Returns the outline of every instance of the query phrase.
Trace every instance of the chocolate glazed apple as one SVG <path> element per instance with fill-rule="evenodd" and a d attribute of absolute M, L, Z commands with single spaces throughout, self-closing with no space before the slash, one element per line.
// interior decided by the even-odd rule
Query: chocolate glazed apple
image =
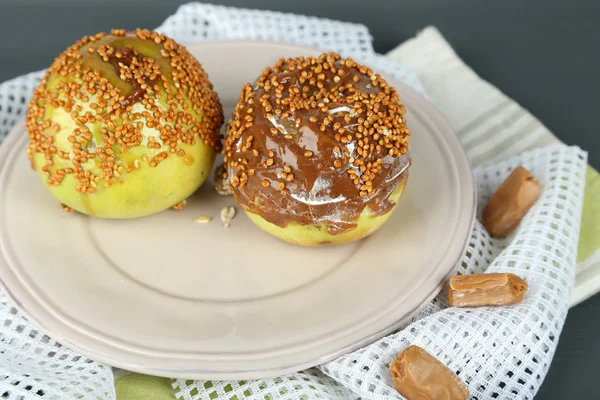
<path fill-rule="evenodd" d="M 254 85 L 248 84 L 244 86 L 227 131 L 225 142 L 225 177 L 237 201 L 254 223 L 267 232 L 287 242 L 309 246 L 340 244 L 362 238 L 374 232 L 387 220 L 402 194 L 406 182 L 411 161 L 408 152 L 408 138 L 411 132 L 406 126 L 405 110 L 395 89 L 370 69 L 330 52 L 317 58 L 280 59 L 272 68 L 265 69 Z"/>
<path fill-rule="evenodd" d="M 100 217 L 115 218 L 130 218 L 151 214 L 173 206 L 191 195 L 208 177 L 217 151 L 222 150 L 219 130 L 223 122 L 222 108 L 217 95 L 198 61 L 173 40 L 154 32 L 139 29 L 132 33 L 114 29 L 110 35 L 102 33 L 79 40 L 58 57 L 48 70 L 30 102 L 26 122 L 30 140 L 28 151 L 33 167 L 60 202 L 80 212 Z"/>

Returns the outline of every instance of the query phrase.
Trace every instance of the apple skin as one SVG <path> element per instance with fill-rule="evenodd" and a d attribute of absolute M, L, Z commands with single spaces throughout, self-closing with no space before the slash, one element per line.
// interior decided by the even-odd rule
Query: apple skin
<path fill-rule="evenodd" d="M 342 233 L 333 235 L 328 232 L 324 222 L 314 225 L 306 225 L 304 226 L 292 221 L 287 223 L 285 227 L 278 226 L 267 221 L 257 214 L 247 211 L 246 214 L 255 225 L 265 232 L 281 240 L 295 245 L 308 246 L 328 246 L 344 244 L 364 238 L 370 235 L 379 229 L 388 219 L 396 207 L 404 191 L 408 175 L 407 173 L 389 197 L 388 200 L 395 203 L 394 207 L 388 212 L 382 215 L 373 215 L 370 209 L 366 208 L 358 219 L 356 228 Z"/>
<path fill-rule="evenodd" d="M 47 172 L 43 171 L 46 161 L 44 153 L 30 152 L 31 164 L 44 183 L 59 202 L 81 213 L 96 217 L 118 219 L 142 217 L 167 209 L 184 200 L 194 193 L 208 178 L 214 162 L 217 149 L 198 137 L 193 144 L 181 143 L 176 146 L 182 154 L 170 154 L 153 168 L 148 161 L 163 152 L 169 152 L 170 148 L 163 142 L 159 130 L 148 126 L 146 118 L 137 121 L 145 123 L 140 131 L 143 138 L 141 145 L 130 147 L 123 152 L 118 144 L 112 146 L 115 156 L 115 165 L 122 168 L 117 178 L 108 185 L 101 179 L 90 193 L 76 190 L 77 181 L 73 174 L 66 174 L 58 186 L 50 183 Z M 44 110 L 43 118 L 39 123 L 50 121 L 52 125 L 60 126 L 59 130 L 46 129 L 42 134 L 53 137 L 53 143 L 58 152 L 72 153 L 74 144 L 67 139 L 78 126 L 69 112 L 61 107 L 54 108 L 44 97 L 34 98 L 35 105 Z M 107 36 L 89 45 L 92 49 L 106 43 L 120 49 L 125 48 L 135 49 L 141 56 L 150 57 L 160 66 L 160 72 L 167 78 L 169 86 L 174 87 L 171 72 L 174 67 L 161 54 L 163 46 L 151 40 L 144 40 L 129 34 L 125 37 Z M 116 73 L 113 68 L 94 53 L 89 54 L 84 46 L 79 64 L 96 71 L 122 93 L 131 92 L 131 85 Z M 184 96 L 183 102 L 188 103 L 186 109 L 167 104 L 165 86 L 154 93 L 154 101 L 162 110 L 191 115 L 196 123 L 202 122 L 206 110 L 191 107 L 191 99 Z M 65 100 L 69 98 L 59 89 L 61 84 L 72 82 L 82 84 L 81 80 L 68 76 L 59 76 L 49 72 L 39 89 Z M 97 122 L 85 124 L 93 134 L 92 145 L 106 150 L 107 144 L 103 142 L 99 130 L 107 127 Z M 81 165 L 96 177 L 102 172 L 98 159 L 92 159 Z M 88 95 L 89 101 L 79 100 L 75 103 L 84 112 L 94 110 L 94 96 Z M 72 160 L 53 157 L 53 168 L 73 168 Z M 138 101 L 132 105 L 132 112 L 142 113 L 146 111 L 142 103 Z M 149 139 L 161 147 L 148 147 Z M 117 127 L 124 122 L 120 117 L 114 122 Z M 184 125 L 177 129 L 190 129 L 192 125 Z M 222 110 L 219 102 L 218 108 L 222 118 Z"/>
<path fill-rule="evenodd" d="M 131 172 L 125 172 L 108 188 L 101 182 L 96 188 L 95 192 L 91 194 L 83 193 L 75 190 L 76 180 L 72 175 L 67 175 L 59 186 L 48 185 L 46 176 L 38 167 L 36 169 L 45 185 L 60 202 L 81 213 L 96 217 L 116 219 L 136 218 L 153 214 L 167 209 L 191 196 L 208 178 L 215 158 L 215 151 L 199 139 L 194 146 L 180 145 L 186 152 L 186 157 L 168 157 L 156 167 L 151 167 L 146 163 L 139 163 L 139 168 L 132 167 Z M 44 161 L 44 154 L 37 153 L 34 157 L 34 164 L 39 165 Z M 187 160 L 191 160 L 191 156 L 196 160 L 190 164 Z M 139 149 L 141 154 L 147 149 Z"/>

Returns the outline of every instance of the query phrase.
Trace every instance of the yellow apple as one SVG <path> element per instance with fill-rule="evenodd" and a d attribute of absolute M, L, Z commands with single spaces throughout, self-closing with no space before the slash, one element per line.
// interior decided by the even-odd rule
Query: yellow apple
<path fill-rule="evenodd" d="M 186 199 L 207 179 L 220 146 L 219 130 L 223 120 L 220 102 L 200 64 L 184 48 L 165 36 L 140 29 L 133 33 L 117 30 L 108 35 L 100 34 L 82 39 L 61 54 L 49 69 L 30 102 L 26 123 L 30 138 L 28 150 L 32 165 L 56 198 L 62 203 L 82 213 L 105 218 L 131 218 L 144 216 L 164 210 Z"/>

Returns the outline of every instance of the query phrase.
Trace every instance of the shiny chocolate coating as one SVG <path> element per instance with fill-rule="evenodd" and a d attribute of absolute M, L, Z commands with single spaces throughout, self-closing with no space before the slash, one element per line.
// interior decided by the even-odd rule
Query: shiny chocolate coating
<path fill-rule="evenodd" d="M 245 84 L 232 119 L 228 125 L 225 146 L 226 174 L 233 193 L 239 205 L 247 211 L 258 214 L 267 221 L 284 228 L 290 221 L 306 226 L 324 223 L 330 235 L 356 229 L 358 219 L 367 208 L 372 215 L 385 215 L 396 205 L 389 197 L 407 175 L 411 161 L 408 151 L 408 138 L 410 131 L 405 124 L 405 111 L 395 90 L 387 85 L 385 80 L 368 68 L 359 65 L 350 59 L 342 59 L 338 54 L 328 53 L 316 58 L 281 59 L 273 68 L 267 68 L 254 85 Z"/>

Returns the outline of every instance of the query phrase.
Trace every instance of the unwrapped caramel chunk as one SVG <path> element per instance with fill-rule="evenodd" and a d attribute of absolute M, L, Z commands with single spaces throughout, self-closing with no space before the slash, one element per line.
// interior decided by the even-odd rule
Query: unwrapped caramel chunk
<path fill-rule="evenodd" d="M 450 278 L 448 290 L 448 305 L 455 307 L 472 307 L 496 305 L 505 305 L 520 302 L 523 298 L 528 286 L 524 280 L 517 276 L 511 273 L 493 273 L 489 274 L 459 275 Z"/>
<path fill-rule="evenodd" d="M 459 379 L 453 372 L 442 363 L 423 349 L 414 345 L 408 347 L 399 354 L 390 366 L 394 384 L 397 391 L 408 400 L 466 400 L 469 396 L 469 392 L 466 384 Z"/>
<path fill-rule="evenodd" d="M 504 237 L 511 233 L 518 225 L 527 212 L 539 198 L 541 191 L 539 183 L 525 168 L 520 166 L 515 168 L 492 196 L 488 202 L 483 212 L 482 222 L 487 231 L 494 237 Z"/>

